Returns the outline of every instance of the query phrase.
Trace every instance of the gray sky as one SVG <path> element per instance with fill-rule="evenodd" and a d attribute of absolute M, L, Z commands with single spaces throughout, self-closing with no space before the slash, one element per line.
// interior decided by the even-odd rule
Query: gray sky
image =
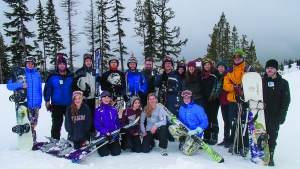
<path fill-rule="evenodd" d="M 240 37 L 245 34 L 249 42 L 253 39 L 255 44 L 258 59 L 263 66 L 268 59 L 274 58 L 281 62 L 285 59 L 300 59 L 300 0 L 290 0 L 286 1 L 278 0 L 251 0 L 253 1 L 245 0 L 188 0 L 170 0 L 168 6 L 172 8 L 175 13 L 175 18 L 171 21 L 170 26 L 180 26 L 181 30 L 180 39 L 188 38 L 188 42 L 186 46 L 182 47 L 182 52 L 180 56 L 184 56 L 188 61 L 205 55 L 207 46 L 211 42 L 208 35 L 212 33 L 213 27 L 219 20 L 223 11 L 231 28 L 235 25 Z M 139 38 L 134 38 L 134 33 L 133 29 L 136 25 L 134 23 L 134 16 L 135 0 L 123 0 L 122 3 L 126 8 L 124 12 L 125 16 L 131 18 L 131 23 L 124 23 L 124 29 L 127 36 L 124 40 L 129 53 L 133 53 L 137 58 L 142 58 L 142 52 L 143 48 L 138 44 Z M 59 5 L 60 0 L 54 0 L 56 10 L 62 30 L 61 35 L 65 37 L 64 42 L 65 46 L 68 46 L 67 36 L 67 24 L 63 18 L 66 16 Z M 89 0 L 81 0 L 82 3 L 78 9 L 81 13 L 76 18 L 77 31 L 83 31 L 84 22 L 84 18 L 89 7 Z M 85 35 L 80 35 L 81 42 L 74 47 L 76 53 L 81 56 L 75 60 L 74 66 L 82 66 L 82 56 L 88 49 Z M 1 8 L 0 23 L 8 22 L 8 19 L 3 15 L 3 11 L 8 11 L 10 10 L 3 1 L 0 1 Z M 37 0 L 31 0 L 27 5 L 31 12 L 35 11 L 37 6 Z M 33 22 L 27 25 L 31 31 L 36 31 L 36 23 Z M 10 38 L 5 38 L 5 43 L 10 44 Z M 5 34 L 2 26 L 0 30 L 3 36 Z M 110 29 L 111 33 L 116 32 L 114 27 Z M 44 7 L 47 0 L 41 0 Z M 68 49 L 64 52 L 68 53 Z M 129 54 L 125 59 L 129 58 Z M 141 64 L 142 59 L 139 59 Z"/>

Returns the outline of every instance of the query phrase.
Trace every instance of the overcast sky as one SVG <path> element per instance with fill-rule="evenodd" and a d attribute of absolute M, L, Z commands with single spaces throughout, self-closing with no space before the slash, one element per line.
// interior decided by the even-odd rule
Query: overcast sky
<path fill-rule="evenodd" d="M 247 35 L 247 39 L 249 42 L 253 39 L 256 47 L 256 51 L 258 59 L 263 66 L 268 59 L 276 59 L 280 62 L 286 59 L 300 59 L 300 0 L 290 0 L 286 1 L 278 0 L 225 0 L 183 0 L 170 0 L 168 6 L 172 8 L 175 13 L 175 18 L 171 21 L 170 26 L 180 26 L 181 30 L 181 34 L 180 39 L 188 38 L 188 42 L 186 46 L 182 47 L 182 52 L 180 56 L 184 56 L 188 61 L 205 55 L 207 46 L 210 42 L 209 34 L 211 34 L 214 26 L 219 20 L 223 11 L 231 28 L 235 25 L 237 29 L 240 39 L 243 34 Z M 133 53 L 142 63 L 142 52 L 143 48 L 138 44 L 139 38 L 134 38 L 134 33 L 133 29 L 136 25 L 134 23 L 134 16 L 135 0 L 123 0 L 122 2 L 125 7 L 124 15 L 132 20 L 130 23 L 124 23 L 124 29 L 127 36 L 124 42 L 128 49 L 128 53 Z M 67 24 L 64 19 L 65 15 L 59 5 L 60 0 L 54 0 L 56 10 L 62 30 L 61 35 L 65 37 L 64 42 L 65 46 L 68 46 L 67 36 Z M 89 0 L 81 0 L 82 3 L 78 9 L 81 13 L 76 18 L 77 31 L 83 31 L 84 22 L 84 18 L 89 7 Z M 89 49 L 84 34 L 80 38 L 81 42 L 74 47 L 75 51 L 81 56 L 74 63 L 75 66 L 82 66 L 82 56 Z M 3 15 L 3 11 L 11 11 L 3 1 L 0 1 L 1 10 L 0 23 L 8 22 L 8 19 Z M 27 5 L 31 12 L 36 10 L 38 0 L 30 0 Z M 27 25 L 31 31 L 36 31 L 36 23 L 33 22 Z M 5 38 L 5 43 L 10 44 L 10 38 Z M 41 0 L 44 7 L 47 0 Z M 0 27 L 1 33 L 4 35 L 3 27 Z M 111 28 L 111 33 L 115 33 L 115 28 Z M 68 53 L 68 49 L 64 52 Z M 124 58 L 129 58 L 129 55 Z"/>

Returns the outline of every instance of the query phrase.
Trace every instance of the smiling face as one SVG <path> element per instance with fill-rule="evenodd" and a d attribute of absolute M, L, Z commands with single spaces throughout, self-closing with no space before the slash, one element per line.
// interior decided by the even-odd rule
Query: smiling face
<path fill-rule="evenodd" d="M 211 63 L 205 63 L 204 66 L 203 66 L 205 71 L 210 71 L 211 67 Z"/>
<path fill-rule="evenodd" d="M 92 66 L 93 63 L 91 59 L 86 59 L 85 62 L 86 67 L 92 67 Z"/>
<path fill-rule="evenodd" d="M 32 62 L 26 62 L 26 68 L 31 69 L 35 68 L 34 67 L 34 63 Z"/>
<path fill-rule="evenodd" d="M 236 55 L 233 57 L 234 61 L 235 64 L 239 64 L 239 63 L 243 62 L 243 57 L 240 55 Z"/>
<path fill-rule="evenodd" d="M 101 98 L 102 103 L 106 104 L 110 104 L 109 103 L 111 99 L 109 96 L 106 96 Z"/>
<path fill-rule="evenodd" d="M 157 101 L 156 97 L 152 95 L 150 97 L 149 95 L 148 102 L 152 107 L 156 105 Z"/>
<path fill-rule="evenodd" d="M 139 109 L 141 104 L 140 105 L 140 100 L 136 99 L 133 104 L 132 107 L 133 110 L 135 110 Z"/>
<path fill-rule="evenodd" d="M 189 96 L 184 96 L 183 100 L 185 104 L 189 104 L 191 101 L 191 97 Z"/>
<path fill-rule="evenodd" d="M 74 105 L 75 103 L 76 107 L 80 107 L 82 103 L 82 98 L 79 96 L 75 96 L 74 101 Z"/>

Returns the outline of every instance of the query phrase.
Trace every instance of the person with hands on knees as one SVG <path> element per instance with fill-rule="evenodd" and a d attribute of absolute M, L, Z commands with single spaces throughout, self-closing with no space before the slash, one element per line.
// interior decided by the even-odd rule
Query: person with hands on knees
<path fill-rule="evenodd" d="M 276 139 L 277 141 L 278 133 L 280 127 L 285 121 L 285 120 L 290 102 L 290 98 L 289 83 L 284 79 L 282 77 L 278 72 L 278 63 L 275 59 L 271 59 L 266 62 L 265 70 L 265 74 L 262 81 L 263 85 L 263 96 L 266 107 L 264 111 L 265 113 L 266 126 L 267 132 L 270 137 L 268 141 L 270 153 L 270 159 L 269 166 L 275 166 L 274 159 L 274 154 L 275 148 L 277 144 Z"/>
<path fill-rule="evenodd" d="M 158 139 L 159 141 L 159 145 L 161 153 L 164 157 L 168 155 L 166 149 L 168 145 L 167 135 L 166 118 L 166 113 L 163 107 L 162 107 L 157 104 L 157 98 L 155 94 L 154 93 L 150 93 L 147 98 L 147 105 L 145 106 L 141 115 L 140 122 L 140 126 L 143 138 L 142 145 L 142 150 L 145 154 L 146 153 L 150 152 L 154 146 L 154 139 Z M 144 126 L 145 122 L 146 120 L 146 126 L 145 124 Z"/>
<path fill-rule="evenodd" d="M 121 147 L 123 150 L 128 149 L 129 149 L 133 152 L 137 152 L 137 153 L 141 152 L 142 147 L 141 146 L 141 141 L 139 133 L 140 133 L 140 125 L 138 124 L 134 126 L 133 126 L 128 129 L 124 129 L 124 134 L 122 134 L 122 138 Z M 141 101 L 139 97 L 135 96 L 132 96 L 130 100 L 130 105 L 132 105 L 124 110 L 123 111 L 121 121 L 122 126 L 128 125 L 130 123 L 134 121 L 139 117 L 140 117 L 142 111 L 141 108 Z"/>
<path fill-rule="evenodd" d="M 119 143 L 119 139 L 118 135 L 112 135 L 111 133 L 116 130 L 120 129 L 122 127 L 119 120 L 118 114 L 118 110 L 113 106 L 114 102 L 111 98 L 111 94 L 107 91 L 103 91 L 100 96 L 101 100 L 99 102 L 99 106 L 95 111 L 94 123 L 96 131 L 100 133 L 98 137 L 106 137 L 109 141 L 109 143 L 105 145 L 98 149 L 98 153 L 101 157 L 110 155 L 115 156 L 120 155 L 121 151 L 121 148 Z"/>
<path fill-rule="evenodd" d="M 65 121 L 65 128 L 68 133 L 68 139 L 72 141 L 74 145 L 74 149 L 79 149 L 87 145 L 88 135 L 89 130 L 93 123 L 91 114 L 89 106 L 83 102 L 83 93 L 80 91 L 74 91 L 72 97 L 72 103 L 71 105 L 67 107 Z"/>
<path fill-rule="evenodd" d="M 181 95 L 183 98 L 183 102 L 180 107 L 179 110 L 178 118 L 183 124 L 187 126 L 190 130 L 188 133 L 183 130 L 177 125 L 173 125 L 169 126 L 169 131 L 173 136 L 176 140 L 180 142 L 179 146 L 179 150 L 183 151 L 183 153 L 189 156 L 194 154 L 200 147 L 200 145 L 193 140 L 192 136 L 198 136 L 201 138 L 204 130 L 207 128 L 208 124 L 208 120 L 203 108 L 200 106 L 194 103 L 193 99 L 193 95 L 191 91 L 190 90 L 186 90 L 181 93 Z M 170 120 L 173 118 L 170 116 L 168 116 L 168 120 Z"/>

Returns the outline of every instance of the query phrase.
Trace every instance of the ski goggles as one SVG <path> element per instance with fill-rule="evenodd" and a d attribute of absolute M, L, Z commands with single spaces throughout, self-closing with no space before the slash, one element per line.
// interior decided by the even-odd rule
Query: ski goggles
<path fill-rule="evenodd" d="M 84 54 L 84 60 L 87 59 L 91 59 L 92 61 L 92 56 L 89 54 Z"/>
<path fill-rule="evenodd" d="M 212 63 L 212 60 L 209 58 L 203 58 L 202 61 L 203 64 L 208 63 Z"/>
<path fill-rule="evenodd" d="M 32 56 L 28 56 L 24 58 L 24 62 L 33 62 L 35 65 L 36 61 L 36 58 Z"/>
<path fill-rule="evenodd" d="M 178 64 L 178 67 L 185 67 L 186 66 L 185 63 L 181 62 Z"/>
<path fill-rule="evenodd" d="M 101 99 L 103 97 L 109 96 L 107 97 L 110 97 L 110 93 L 107 91 L 103 91 L 100 95 Z"/>
<path fill-rule="evenodd" d="M 82 100 L 83 98 L 83 92 L 81 91 L 74 91 L 72 95 L 72 99 L 73 99 L 77 96 L 79 96 Z"/>
<path fill-rule="evenodd" d="M 172 62 L 172 58 L 169 56 L 165 56 L 162 61 L 165 62 L 167 61 Z"/>
<path fill-rule="evenodd" d="M 190 97 L 192 96 L 192 92 L 189 90 L 184 90 L 181 94 L 182 98 L 183 97 L 187 96 Z"/>

